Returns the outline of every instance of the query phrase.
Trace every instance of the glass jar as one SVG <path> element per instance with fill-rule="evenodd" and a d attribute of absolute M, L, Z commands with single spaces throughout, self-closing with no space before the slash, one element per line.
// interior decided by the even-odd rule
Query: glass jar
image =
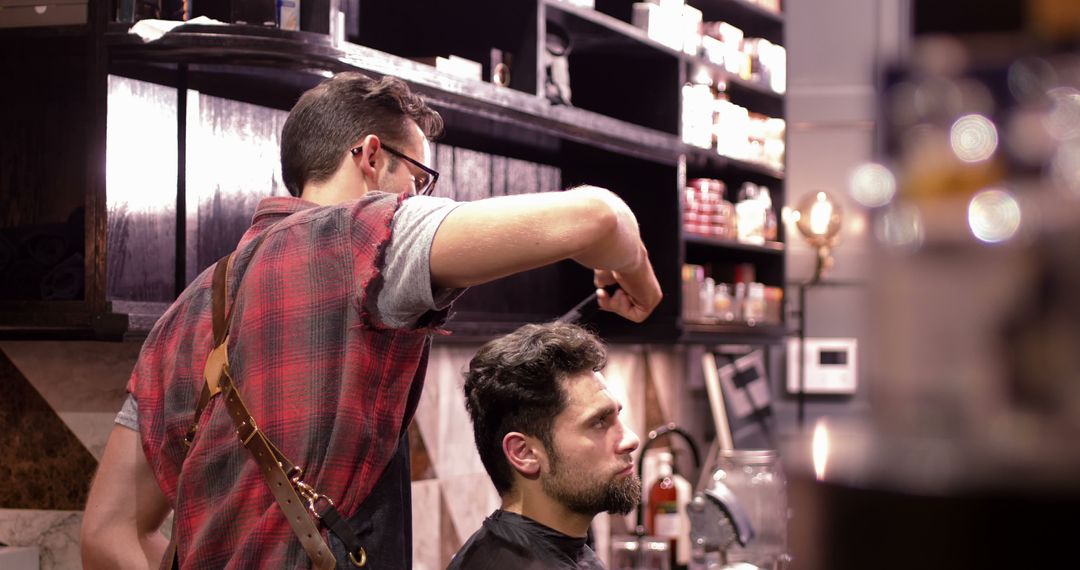
<path fill-rule="evenodd" d="M 671 570 L 671 548 L 669 540 L 665 537 L 645 536 L 613 536 L 611 544 L 611 563 L 609 567 L 612 570 Z"/>
<path fill-rule="evenodd" d="M 735 542 L 726 553 L 726 563 L 745 562 L 766 569 L 782 568 L 787 560 L 787 531 L 788 509 L 786 497 L 786 479 L 780 465 L 778 454 L 772 450 L 729 450 L 721 452 L 712 478 L 714 482 L 726 485 L 735 496 L 750 518 L 754 531 L 754 537 L 744 548 Z"/>

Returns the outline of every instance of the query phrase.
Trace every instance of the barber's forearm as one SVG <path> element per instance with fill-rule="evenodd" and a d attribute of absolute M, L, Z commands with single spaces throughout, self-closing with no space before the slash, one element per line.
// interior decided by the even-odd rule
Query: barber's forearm
<path fill-rule="evenodd" d="M 584 192 L 598 202 L 591 215 L 608 219 L 608 223 L 601 223 L 594 226 L 593 235 L 588 236 L 585 248 L 573 257 L 575 261 L 589 268 L 622 272 L 632 271 L 640 266 L 645 260 L 646 253 L 641 241 L 637 220 L 630 208 L 619 198 L 608 190 L 586 187 L 573 191 Z"/>
<path fill-rule="evenodd" d="M 111 570 L 115 569 L 132 570 L 141 570 L 160 567 L 160 555 L 156 561 L 150 562 L 149 557 L 140 542 L 134 534 L 114 532 L 106 534 L 102 533 L 90 538 L 84 535 L 81 547 L 82 561 L 84 570 Z"/>
<path fill-rule="evenodd" d="M 168 545 L 168 540 L 158 531 L 146 534 L 140 539 L 140 545 L 147 561 L 149 568 L 158 568 L 160 565 Z"/>

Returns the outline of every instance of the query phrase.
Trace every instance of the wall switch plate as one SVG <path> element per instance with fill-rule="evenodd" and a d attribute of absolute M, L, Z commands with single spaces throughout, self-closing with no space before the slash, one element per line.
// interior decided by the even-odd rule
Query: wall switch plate
<path fill-rule="evenodd" d="M 857 338 L 805 338 L 805 357 L 802 361 L 805 372 L 803 392 L 809 394 L 854 394 L 857 387 Z M 800 342 L 798 338 L 789 338 L 787 345 L 787 388 L 789 393 L 799 393 L 800 358 Z"/>

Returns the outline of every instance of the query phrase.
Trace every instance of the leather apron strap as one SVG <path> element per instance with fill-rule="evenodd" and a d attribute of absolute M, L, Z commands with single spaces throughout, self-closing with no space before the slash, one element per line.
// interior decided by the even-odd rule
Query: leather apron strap
<path fill-rule="evenodd" d="M 366 566 L 367 556 L 355 532 L 342 518 L 330 498 L 321 494 L 302 480 L 303 471 L 286 458 L 259 428 L 243 400 L 229 371 L 227 350 L 229 325 L 233 314 L 231 310 L 226 311 L 227 297 L 226 287 L 232 252 L 217 262 L 212 281 L 212 310 L 214 348 L 208 358 L 204 372 L 205 381 L 195 408 L 193 422 L 185 437 L 185 443 L 189 448 L 194 440 L 202 414 L 213 397 L 222 394 L 240 442 L 252 455 L 284 516 L 315 567 L 321 570 L 329 570 L 336 566 L 337 561 L 314 522 L 319 520 L 347 544 L 349 562 L 356 567 Z M 172 536 L 162 567 L 168 569 L 178 568 L 175 522 Z M 268 231 L 260 235 L 253 251 L 253 256 L 258 249 Z"/>

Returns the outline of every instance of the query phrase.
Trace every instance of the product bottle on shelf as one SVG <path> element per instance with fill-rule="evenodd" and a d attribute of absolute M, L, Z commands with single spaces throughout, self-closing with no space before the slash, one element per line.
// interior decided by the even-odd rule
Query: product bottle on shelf
<path fill-rule="evenodd" d="M 721 322 L 729 322 L 735 320 L 734 303 L 728 284 L 724 283 L 720 283 L 715 285 L 714 304 L 715 315 Z"/>
<path fill-rule="evenodd" d="M 747 182 L 742 185 L 739 194 L 739 200 L 735 206 L 739 241 L 746 243 L 762 244 L 764 241 L 763 228 L 765 220 L 765 214 L 762 200 L 759 197 L 759 187 L 751 182 Z"/>
<path fill-rule="evenodd" d="M 763 230 L 763 237 L 765 241 L 778 241 L 778 222 L 775 210 L 773 209 L 773 205 L 769 189 L 761 185 L 759 189 L 759 197 L 762 203 L 764 209 Z"/>
<path fill-rule="evenodd" d="M 714 302 L 715 290 L 715 280 L 711 277 L 706 277 L 702 286 L 699 291 L 700 296 L 699 305 L 701 312 L 701 317 L 708 319 L 715 317 L 715 306 Z"/>

